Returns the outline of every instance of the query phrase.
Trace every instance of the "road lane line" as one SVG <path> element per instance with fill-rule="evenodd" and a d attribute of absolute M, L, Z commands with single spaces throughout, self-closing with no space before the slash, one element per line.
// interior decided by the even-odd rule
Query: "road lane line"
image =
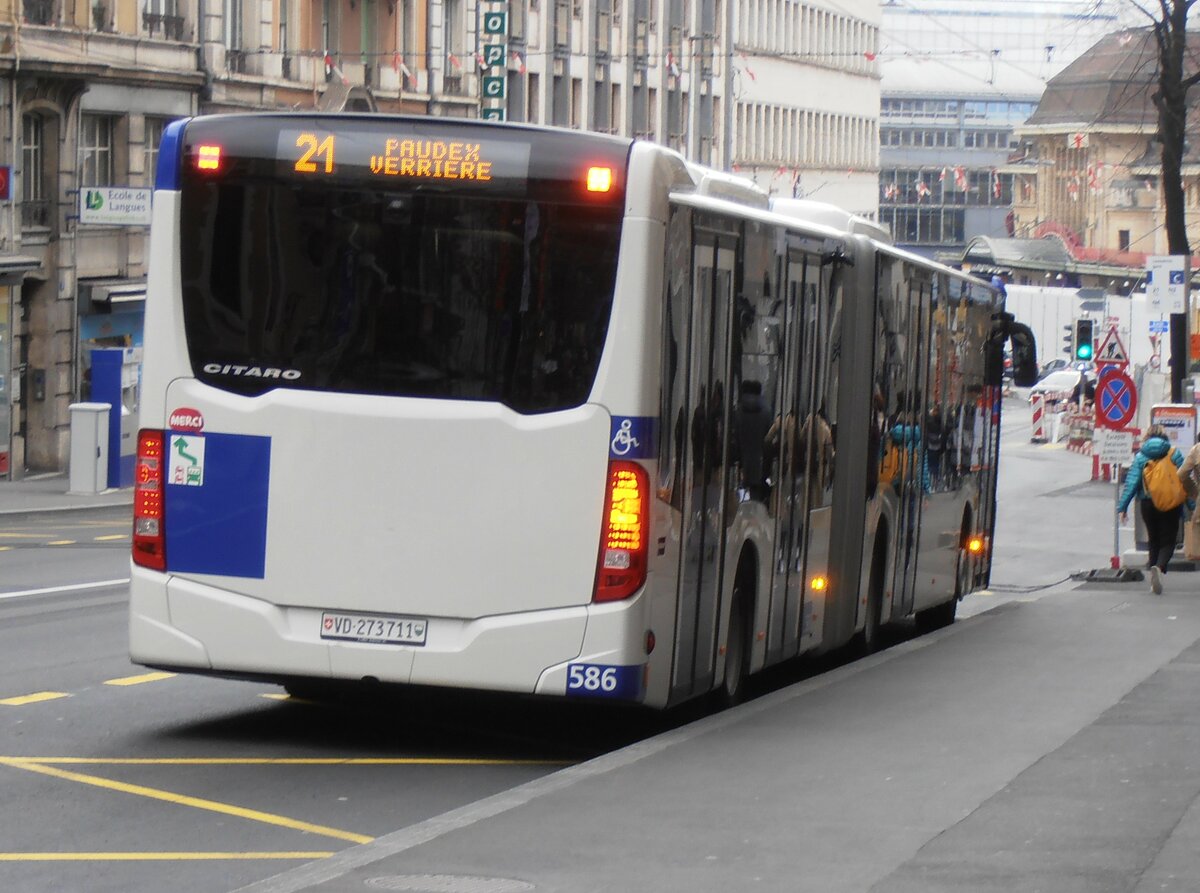
<path fill-rule="evenodd" d="M 36 693 L 4 699 L 0 699 L 0 705 L 11 706 L 24 706 L 30 704 L 70 697 L 68 693 L 44 691 Z"/>
<path fill-rule="evenodd" d="M 166 672 L 153 672 L 145 674 L 125 677 L 107 680 L 102 684 L 114 686 L 129 686 L 158 681 L 173 678 L 178 674 Z"/>
<path fill-rule="evenodd" d="M 77 541 L 73 540 L 57 540 L 48 542 L 47 545 L 54 546 L 70 545 L 77 544 Z"/>
<path fill-rule="evenodd" d="M 452 766 L 525 766 L 572 765 L 572 761 L 483 758 L 218 758 L 117 758 L 0 756 L 0 764 L 15 766 L 30 765 L 47 766 L 72 765 L 157 766 L 411 766 L 447 765 Z"/>
<path fill-rule="evenodd" d="M 230 860 L 304 860 L 329 858 L 334 852 L 324 851 L 309 852 L 295 851 L 271 852 L 259 852 L 50 852 L 10 853 L 0 852 L 0 862 L 48 862 L 111 861 L 207 861 Z"/>
<path fill-rule="evenodd" d="M 118 534 L 116 535 L 112 535 L 98 536 L 93 538 L 93 541 L 98 542 L 103 542 L 121 540 L 125 540 L 129 538 L 129 534 Z"/>
<path fill-rule="evenodd" d="M 252 821 L 362 844 L 372 842 L 372 837 L 277 815 L 210 800 L 183 795 L 148 787 L 120 782 L 105 778 L 67 771 L 18 759 L 0 758 L 0 764 L 23 770 L 105 789 L 245 819 Z"/>
<path fill-rule="evenodd" d="M 129 583 L 131 578 L 124 578 L 90 583 L 82 583 L 37 589 L 8 592 L 0 593 L 0 600 L 13 598 L 72 592 L 115 587 Z"/>

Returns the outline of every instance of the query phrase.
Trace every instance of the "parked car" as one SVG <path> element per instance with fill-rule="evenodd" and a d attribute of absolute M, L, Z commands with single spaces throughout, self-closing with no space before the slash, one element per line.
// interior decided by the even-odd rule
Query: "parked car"
<path fill-rule="evenodd" d="M 1077 369 L 1063 368 L 1050 372 L 1030 389 L 1030 401 L 1036 395 L 1040 394 L 1044 396 L 1048 406 L 1053 406 L 1059 402 L 1069 400 L 1086 374 Z"/>

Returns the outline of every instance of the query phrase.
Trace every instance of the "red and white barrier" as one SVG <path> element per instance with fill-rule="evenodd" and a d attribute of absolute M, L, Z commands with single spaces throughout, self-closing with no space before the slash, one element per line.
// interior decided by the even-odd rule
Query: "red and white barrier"
<path fill-rule="evenodd" d="M 1032 418 L 1031 442 L 1047 442 L 1046 430 L 1045 396 L 1040 393 L 1031 394 Z"/>

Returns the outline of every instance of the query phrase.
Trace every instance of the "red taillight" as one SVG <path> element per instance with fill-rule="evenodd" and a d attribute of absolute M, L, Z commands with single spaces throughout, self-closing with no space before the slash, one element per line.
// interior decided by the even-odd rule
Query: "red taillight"
<path fill-rule="evenodd" d="M 593 601 L 600 602 L 619 600 L 631 596 L 644 584 L 646 577 L 649 529 L 648 518 L 649 481 L 645 470 L 633 461 L 609 461 L 608 480 L 604 508 L 600 550 Z"/>
<path fill-rule="evenodd" d="M 164 487 L 163 475 L 164 445 L 163 431 L 144 429 L 139 432 L 134 497 L 134 525 L 132 557 L 135 564 L 157 570 L 165 570 Z"/>
<path fill-rule="evenodd" d="M 198 170 L 212 172 L 219 171 L 221 164 L 221 147 L 217 145 L 200 145 L 197 150 L 195 157 L 195 165 Z"/>

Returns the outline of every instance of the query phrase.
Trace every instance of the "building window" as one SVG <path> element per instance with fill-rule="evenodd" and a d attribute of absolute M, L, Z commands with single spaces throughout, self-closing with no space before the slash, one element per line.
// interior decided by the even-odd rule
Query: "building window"
<path fill-rule="evenodd" d="M 444 77 L 443 87 L 446 93 L 461 94 L 464 88 L 465 54 L 463 47 L 465 42 L 465 30 L 462 0 L 447 0 L 444 4 L 443 37 L 446 59 L 443 67 Z"/>
<path fill-rule="evenodd" d="M 184 19 L 178 7 L 177 0 L 148 0 L 143 11 L 143 27 L 151 37 L 159 37 L 169 40 L 181 41 L 185 39 L 184 28 Z"/>
<path fill-rule="evenodd" d="M 1118 230 L 1118 249 L 1121 251 L 1126 252 L 1130 250 L 1131 239 L 1130 236 L 1130 230 Z"/>
<path fill-rule="evenodd" d="M 144 158 L 144 171 L 145 181 L 148 186 L 153 188 L 155 184 L 159 149 L 166 120 L 161 118 L 146 117 L 144 127 L 144 142 L 143 146 Z"/>
<path fill-rule="evenodd" d="M 113 119 L 107 116 L 90 114 L 84 114 L 81 119 L 79 140 L 80 172 L 80 186 L 108 186 L 113 184 L 114 175 L 113 166 Z"/>
<path fill-rule="evenodd" d="M 50 202 L 46 199 L 45 188 L 44 121 L 39 115 L 27 114 L 22 117 L 22 174 L 22 226 L 49 226 Z"/>

